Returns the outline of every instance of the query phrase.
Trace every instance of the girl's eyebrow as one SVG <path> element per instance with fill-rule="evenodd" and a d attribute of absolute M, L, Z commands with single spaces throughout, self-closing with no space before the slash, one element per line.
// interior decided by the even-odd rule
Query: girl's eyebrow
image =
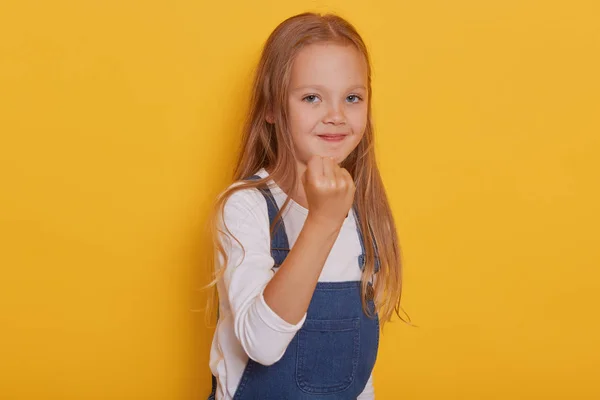
<path fill-rule="evenodd" d="M 367 90 L 366 86 L 359 84 L 354 86 L 349 89 L 350 91 L 358 89 Z"/>
<path fill-rule="evenodd" d="M 290 90 L 295 91 L 297 91 L 309 89 L 325 90 L 326 88 L 322 85 L 304 85 L 302 86 L 294 87 Z M 350 91 L 360 89 L 366 90 L 365 86 L 361 84 L 356 85 L 352 86 L 346 90 Z"/>

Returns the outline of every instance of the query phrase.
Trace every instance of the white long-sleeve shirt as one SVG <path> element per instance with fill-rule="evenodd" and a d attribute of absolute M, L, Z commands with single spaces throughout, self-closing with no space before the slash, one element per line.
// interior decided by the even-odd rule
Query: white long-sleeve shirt
<path fill-rule="evenodd" d="M 225 224 L 237 241 L 226 236 L 221 239 L 229 259 L 223 277 L 218 283 L 220 315 L 213 340 L 210 356 L 210 367 L 217 381 L 216 400 L 232 400 L 249 358 L 263 365 L 272 365 L 282 357 L 291 341 L 306 319 L 306 313 L 299 323 L 293 325 L 280 318 L 266 303 L 263 296 L 264 288 L 275 273 L 272 269 L 274 261 L 271 256 L 268 208 L 264 197 L 256 188 L 236 192 L 225 204 L 223 215 Z M 354 213 L 349 213 L 326 261 L 319 279 L 322 282 L 357 281 L 362 278 L 357 259 L 361 251 Z M 284 224 L 290 247 L 294 245 L 308 214 L 308 210 L 291 200 L 283 215 Z M 280 209 L 287 196 L 272 180 L 269 187 Z M 371 376 L 358 400 L 374 400 L 374 390 Z M 269 175 L 263 168 L 257 174 L 263 178 Z"/>

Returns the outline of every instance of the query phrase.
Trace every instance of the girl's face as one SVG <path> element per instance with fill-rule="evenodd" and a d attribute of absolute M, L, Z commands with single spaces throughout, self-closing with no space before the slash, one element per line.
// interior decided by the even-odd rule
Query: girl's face
<path fill-rule="evenodd" d="M 300 50 L 292 65 L 288 101 L 289 125 L 298 160 L 304 166 L 313 155 L 333 158 L 337 163 L 341 163 L 357 146 L 362 138 L 367 124 L 368 96 L 367 64 L 363 56 L 354 46 L 329 43 L 309 45 Z"/>

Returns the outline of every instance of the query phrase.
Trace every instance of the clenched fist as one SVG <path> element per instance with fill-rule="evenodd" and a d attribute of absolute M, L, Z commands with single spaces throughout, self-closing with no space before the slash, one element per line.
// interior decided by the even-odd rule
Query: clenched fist
<path fill-rule="evenodd" d="M 345 169 L 338 166 L 333 159 L 327 157 L 313 156 L 309 161 L 307 165 L 307 169 L 303 175 L 302 180 L 308 204 L 309 213 L 309 217 L 322 223 L 331 224 L 335 226 L 341 226 L 353 204 L 355 189 L 354 182 L 349 172 Z"/>

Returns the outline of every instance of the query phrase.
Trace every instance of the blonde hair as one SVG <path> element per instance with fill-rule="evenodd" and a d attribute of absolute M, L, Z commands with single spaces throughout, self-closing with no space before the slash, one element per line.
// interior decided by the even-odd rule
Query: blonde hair
<path fill-rule="evenodd" d="M 296 187 L 297 177 L 294 147 L 288 127 L 288 90 L 291 67 L 296 55 L 305 46 L 315 43 L 331 42 L 355 46 L 366 59 L 368 76 L 368 98 L 371 99 L 371 68 L 367 48 L 359 34 L 351 24 L 339 16 L 328 14 L 303 13 L 289 18 L 276 27 L 264 46 L 253 84 L 250 107 L 243 133 L 238 161 L 233 178 L 238 184 L 230 187 L 218 198 L 212 220 L 213 242 L 223 265 L 227 265 L 227 255 L 219 238 L 225 234 L 237 241 L 225 226 L 222 215 L 225 203 L 235 192 L 248 189 L 265 187 L 271 178 L 276 182 L 290 182 L 284 190 Z M 362 276 L 363 309 L 367 312 L 366 300 L 369 295 L 367 287 L 375 269 L 375 258 L 377 253 L 380 265 L 372 292 L 381 323 L 389 321 L 395 313 L 404 321 L 400 314 L 400 302 L 402 287 L 401 257 L 395 224 L 375 158 L 371 104 L 369 100 L 366 128 L 362 140 L 342 164 L 350 173 L 356 184 L 355 203 L 360 227 L 364 235 L 365 255 L 365 266 Z M 270 177 L 253 181 L 243 181 L 263 168 L 269 171 Z M 223 276 L 224 267 L 216 269 L 212 286 Z M 214 289 L 209 308 L 213 310 L 217 295 Z M 282 216 L 280 211 L 274 224 Z M 286 208 L 289 196 L 281 210 Z"/>

